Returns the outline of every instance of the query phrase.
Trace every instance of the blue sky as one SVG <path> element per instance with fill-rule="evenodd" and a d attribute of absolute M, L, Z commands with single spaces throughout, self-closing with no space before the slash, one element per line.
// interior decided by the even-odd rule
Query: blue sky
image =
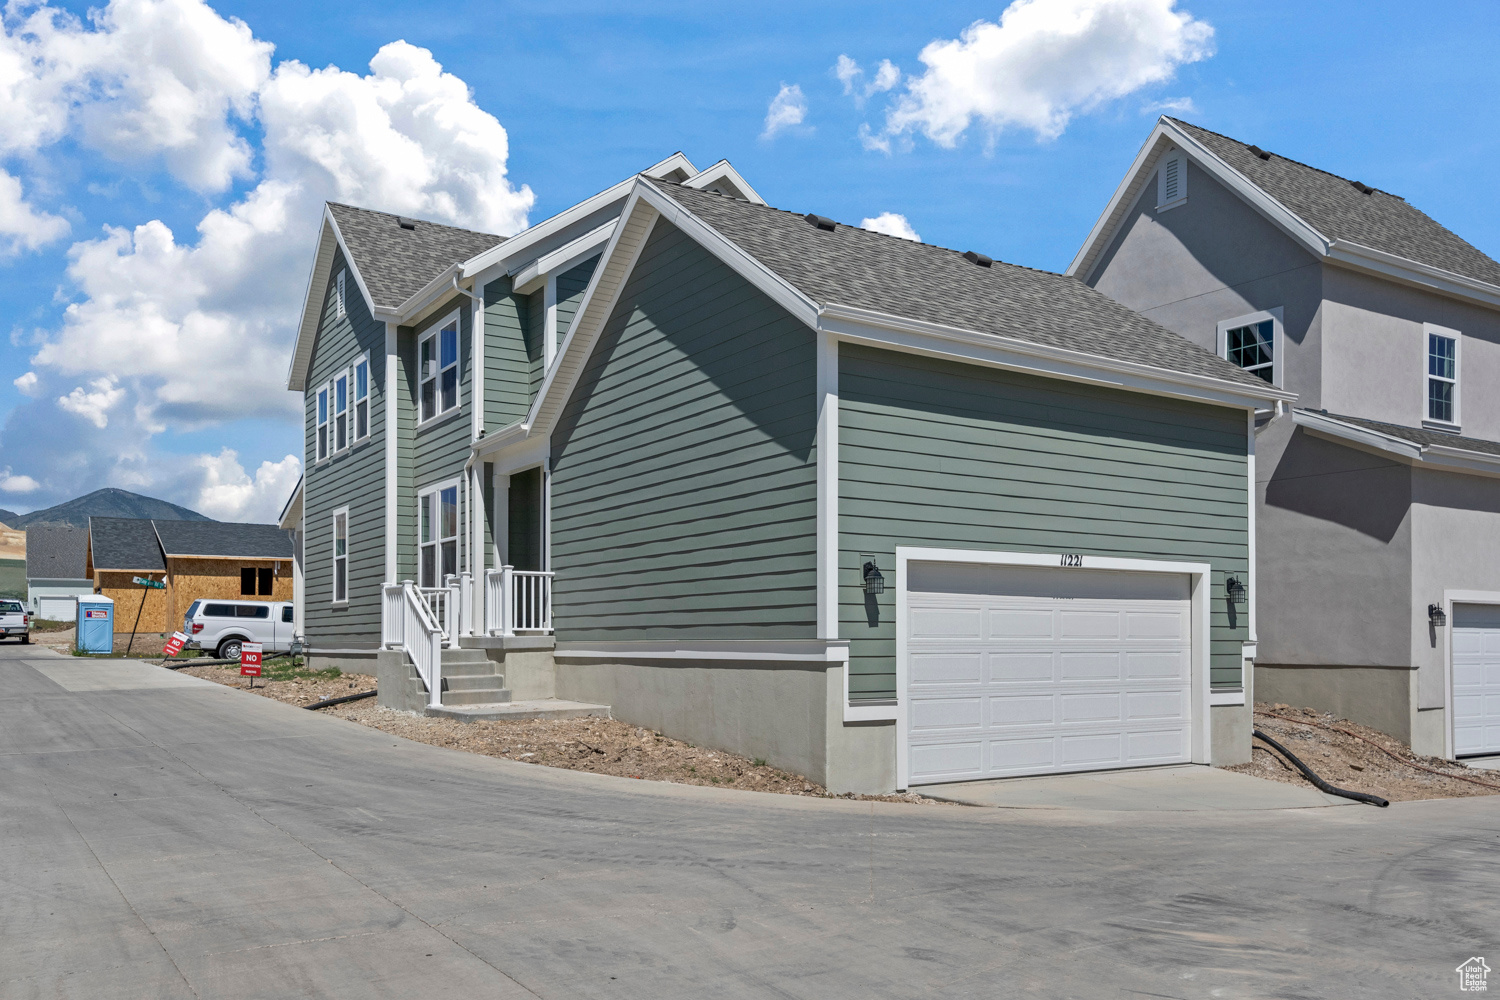
<path fill-rule="evenodd" d="M 0 199 L 0 302 L 8 335 L 0 349 L 0 508 L 32 510 L 108 484 L 138 490 L 229 518 L 270 518 L 295 477 L 301 447 L 293 397 L 280 387 L 311 252 L 317 202 L 327 195 L 485 229 L 538 221 L 680 148 L 702 167 L 726 156 L 773 205 L 850 221 L 898 212 L 925 241 L 1053 270 L 1065 267 L 1161 111 L 1400 194 L 1492 256 L 1500 256 L 1500 201 L 1493 194 L 1500 148 L 1499 4 L 1231 3 L 1157 0 L 1034 0 L 1032 20 L 1084 10 L 1185 23 L 1175 52 L 1109 31 L 1065 48 L 1014 85 L 1014 64 L 1039 59 L 1014 23 L 987 60 L 975 56 L 976 94 L 932 91 L 898 129 L 890 116 L 924 76 L 923 47 L 957 40 L 973 22 L 999 23 L 1005 3 L 656 5 L 618 3 L 366 3 L 351 20 L 348 5 L 118 0 L 91 22 L 80 3 L 8 8 L 0 77 L 7 51 L 36 88 L 0 105 L 0 169 L 19 186 L 25 209 Z M 350 102 L 383 100 L 370 60 L 394 41 L 384 72 L 469 122 L 461 127 L 397 124 L 328 154 Z M 784 86 L 800 91 L 801 122 L 766 135 L 768 107 Z M 430 164 L 465 163 L 467 174 L 412 179 L 382 141 Z M 959 128 L 939 113 L 972 98 L 1004 109 Z M 841 54 L 862 67 L 851 95 L 834 71 Z M 894 87 L 867 91 L 884 59 L 902 74 Z M 211 239 L 195 228 L 215 209 L 230 221 Z M 84 70 L 60 65 L 81 46 L 90 53 Z M 297 74 L 292 63 L 343 74 Z"/>

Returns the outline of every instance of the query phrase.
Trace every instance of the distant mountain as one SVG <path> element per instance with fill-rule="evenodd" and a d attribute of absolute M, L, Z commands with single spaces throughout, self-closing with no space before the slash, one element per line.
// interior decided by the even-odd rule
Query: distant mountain
<path fill-rule="evenodd" d="M 0 509 L 0 524 L 10 527 L 13 527 L 16 519 L 22 516 L 6 509 Z"/>
<path fill-rule="evenodd" d="M 6 512 L 10 526 L 17 528 L 39 523 L 65 523 L 86 528 L 90 516 L 208 521 L 214 520 L 193 510 L 158 499 L 115 488 L 105 488 L 75 499 L 42 510 L 20 515 L 12 515 Z"/>

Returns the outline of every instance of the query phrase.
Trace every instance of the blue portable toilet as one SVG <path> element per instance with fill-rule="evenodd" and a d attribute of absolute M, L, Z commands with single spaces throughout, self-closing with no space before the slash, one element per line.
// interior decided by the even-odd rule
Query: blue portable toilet
<path fill-rule="evenodd" d="M 114 602 L 112 598 L 101 595 L 78 596 L 76 615 L 76 646 L 80 651 L 90 653 L 113 653 L 113 626 Z"/>

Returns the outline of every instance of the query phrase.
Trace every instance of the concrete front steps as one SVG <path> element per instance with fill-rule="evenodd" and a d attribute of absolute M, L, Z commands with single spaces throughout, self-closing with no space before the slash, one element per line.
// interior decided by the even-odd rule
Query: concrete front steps
<path fill-rule="evenodd" d="M 379 703 L 387 707 L 464 721 L 610 717 L 610 706 L 561 700 L 554 697 L 549 638 L 530 637 L 501 639 L 464 637 L 461 648 L 444 648 L 441 663 L 442 686 L 441 707 L 429 706 L 427 690 L 411 661 L 401 651 L 385 651 L 379 654 L 378 679 L 381 690 Z M 505 675 L 512 667 L 518 672 L 524 698 L 515 700 Z"/>

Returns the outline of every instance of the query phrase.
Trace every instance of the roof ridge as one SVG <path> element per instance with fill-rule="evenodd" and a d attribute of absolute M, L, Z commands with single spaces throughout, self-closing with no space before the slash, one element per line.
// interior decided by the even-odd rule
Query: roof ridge
<path fill-rule="evenodd" d="M 920 240 L 912 240 L 834 220 L 837 225 L 875 237 L 898 241 L 902 244 L 921 246 L 953 254 L 962 260 L 966 251 L 959 251 L 949 247 Z M 760 209 L 792 216 L 804 220 L 807 214 L 781 208 L 768 204 L 761 205 L 711 191 L 690 187 L 685 184 L 646 177 L 648 181 L 660 184 L 668 184 L 706 196 L 722 197 Z M 991 258 L 992 263 L 1019 270 L 1056 277 L 1072 277 L 1062 273 L 1015 263 L 999 258 Z"/>

